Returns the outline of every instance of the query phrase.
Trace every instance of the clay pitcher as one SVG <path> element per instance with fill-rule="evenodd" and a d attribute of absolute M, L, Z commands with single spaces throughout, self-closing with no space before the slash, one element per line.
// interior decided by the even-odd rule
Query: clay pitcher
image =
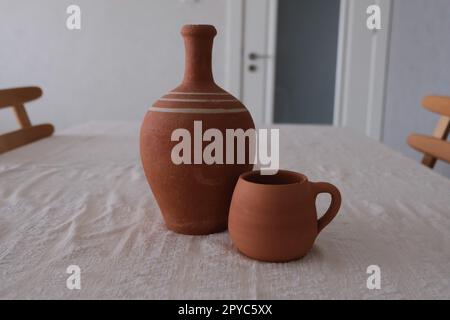
<path fill-rule="evenodd" d="M 238 250 L 249 257 L 262 261 L 275 262 L 284 262 L 303 258 L 311 248 L 318 234 L 331 222 L 338 212 L 341 202 L 341 195 L 336 187 L 328 183 L 321 182 L 317 183 L 309 182 L 306 176 L 293 172 L 280 170 L 277 175 L 269 176 L 262 175 L 257 171 L 243 174 L 240 178 L 234 192 L 230 209 L 229 228 L 230 235 Z M 332 198 L 329 210 L 318 220 L 315 203 L 318 193 L 330 193 Z"/>
<path fill-rule="evenodd" d="M 246 129 L 255 128 L 250 114 L 241 102 L 214 83 L 211 64 L 213 41 L 217 31 L 212 25 L 185 25 L 181 31 L 185 45 L 185 70 L 183 83 L 154 103 L 145 116 L 141 127 L 140 138 L 141 158 L 146 177 L 168 228 L 178 233 L 196 235 L 210 234 L 226 230 L 227 226 L 229 207 L 234 187 L 240 174 L 252 169 L 248 148 L 249 141 L 245 142 L 246 161 L 238 165 L 236 160 L 229 164 L 225 160 L 227 155 L 225 138 L 227 129 Z M 219 130 L 223 137 L 223 162 L 215 158 L 213 163 L 204 159 L 202 152 L 213 141 L 211 137 L 202 140 L 201 134 L 209 129 Z"/>

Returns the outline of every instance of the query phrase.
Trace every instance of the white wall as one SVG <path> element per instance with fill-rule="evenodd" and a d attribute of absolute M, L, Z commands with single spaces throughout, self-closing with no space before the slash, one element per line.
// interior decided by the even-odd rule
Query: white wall
<path fill-rule="evenodd" d="M 406 143 L 407 135 L 413 132 L 431 134 L 437 124 L 438 116 L 427 111 L 421 107 L 420 102 L 423 96 L 430 94 L 450 95 L 450 0 L 393 0 L 393 14 L 386 102 L 383 141 L 393 148 L 419 161 L 422 155 L 412 150 Z M 439 161 L 436 170 L 450 178 L 450 166 Z"/>
<path fill-rule="evenodd" d="M 29 85 L 40 85 L 44 90 L 44 97 L 30 104 L 28 109 L 33 123 L 50 122 L 56 125 L 57 130 L 88 121 L 97 120 L 119 120 L 140 121 L 149 105 L 156 99 L 179 83 L 183 72 L 183 45 L 179 30 L 184 23 L 210 23 L 216 25 L 219 33 L 215 40 L 214 55 L 214 70 L 216 81 L 223 86 L 225 79 L 226 0 L 37 0 L 0 0 L 0 88 Z M 450 95 L 450 43 L 448 34 L 450 30 L 450 0 L 393 0 L 393 14 L 383 136 L 383 141 L 393 148 L 418 160 L 422 157 L 406 145 L 406 137 L 410 132 L 432 133 L 438 117 L 420 108 L 420 100 L 424 95 L 434 93 Z M 70 31 L 66 29 L 66 7 L 71 4 L 78 4 L 82 10 L 82 31 Z M 0 112 L 0 133 L 16 127 L 12 111 L 3 108 Z M 436 170 L 450 177 L 450 166 L 439 162 Z"/>
<path fill-rule="evenodd" d="M 169 90 L 178 85 L 182 78 L 184 59 L 184 47 L 179 31 L 182 25 L 188 23 L 205 23 L 214 24 L 218 30 L 214 50 L 214 72 L 217 84 L 223 85 L 225 76 L 226 0 L 69 0 L 0 0 L 0 88 L 30 85 L 40 85 L 44 91 L 43 98 L 30 104 L 29 111 L 33 123 L 50 122 L 55 124 L 57 130 L 88 121 L 97 120 L 121 120 L 140 121 L 151 103 Z M 66 27 L 66 7 L 71 4 L 80 5 L 82 12 L 82 30 L 70 32 Z M 16 126 L 11 110 L 1 109 L 0 114 L 0 132 L 8 131 Z"/>

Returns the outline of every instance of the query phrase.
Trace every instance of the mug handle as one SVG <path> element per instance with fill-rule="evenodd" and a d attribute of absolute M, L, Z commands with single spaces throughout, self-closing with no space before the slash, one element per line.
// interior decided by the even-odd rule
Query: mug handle
<path fill-rule="evenodd" d="M 313 182 L 312 185 L 313 185 L 314 199 L 316 200 L 317 196 L 321 193 L 329 193 L 331 196 L 331 201 L 329 209 L 325 213 L 318 221 L 318 234 L 334 219 L 338 212 L 340 208 L 341 204 L 341 195 L 339 190 L 333 185 L 329 183 L 321 182 Z"/>

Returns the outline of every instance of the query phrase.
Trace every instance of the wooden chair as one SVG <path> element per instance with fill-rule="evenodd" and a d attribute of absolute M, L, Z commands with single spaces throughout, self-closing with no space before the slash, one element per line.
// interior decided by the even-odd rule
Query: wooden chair
<path fill-rule="evenodd" d="M 423 99 L 422 104 L 426 110 L 437 113 L 441 115 L 435 130 L 433 136 L 429 136 L 414 134 L 409 135 L 407 142 L 410 146 L 420 152 L 424 153 L 422 164 L 430 168 L 434 168 L 437 160 L 442 160 L 450 163 L 450 142 L 446 141 L 450 131 L 450 97 L 438 96 L 428 96 Z"/>
<path fill-rule="evenodd" d="M 13 107 L 17 120 L 21 127 L 21 129 L 1 135 L 0 136 L 0 154 L 52 135 L 54 131 L 54 127 L 50 124 L 37 125 L 33 126 L 30 121 L 24 106 L 24 103 L 37 99 L 42 96 L 42 90 L 38 87 L 26 87 L 22 88 L 17 88 L 0 90 L 0 109 L 8 107 Z"/>

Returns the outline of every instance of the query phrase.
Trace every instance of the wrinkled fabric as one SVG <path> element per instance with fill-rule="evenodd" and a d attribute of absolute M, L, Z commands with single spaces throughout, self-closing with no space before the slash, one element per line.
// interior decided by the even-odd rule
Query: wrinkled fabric
<path fill-rule="evenodd" d="M 139 157 L 139 125 L 131 123 L 88 123 L 0 156 L 0 299 L 28 298 L 103 299 L 113 298 L 192 299 L 396 299 L 450 298 L 450 181 L 413 161 L 364 136 L 346 129 L 316 126 L 280 126 L 280 167 L 305 173 L 312 181 L 329 181 L 341 190 L 343 202 L 339 215 L 319 236 L 312 251 L 302 260 L 283 264 L 263 263 L 251 260 L 238 253 L 226 232 L 208 236 L 182 236 L 167 230 L 144 176 Z M 68 265 L 78 265 L 81 270 L 81 290 L 69 290 L 66 285 Z M 367 289 L 369 265 L 378 265 L 381 271 L 381 290 Z M 317 203 L 319 212 L 324 212 L 329 202 L 329 196 L 320 195 Z"/>

